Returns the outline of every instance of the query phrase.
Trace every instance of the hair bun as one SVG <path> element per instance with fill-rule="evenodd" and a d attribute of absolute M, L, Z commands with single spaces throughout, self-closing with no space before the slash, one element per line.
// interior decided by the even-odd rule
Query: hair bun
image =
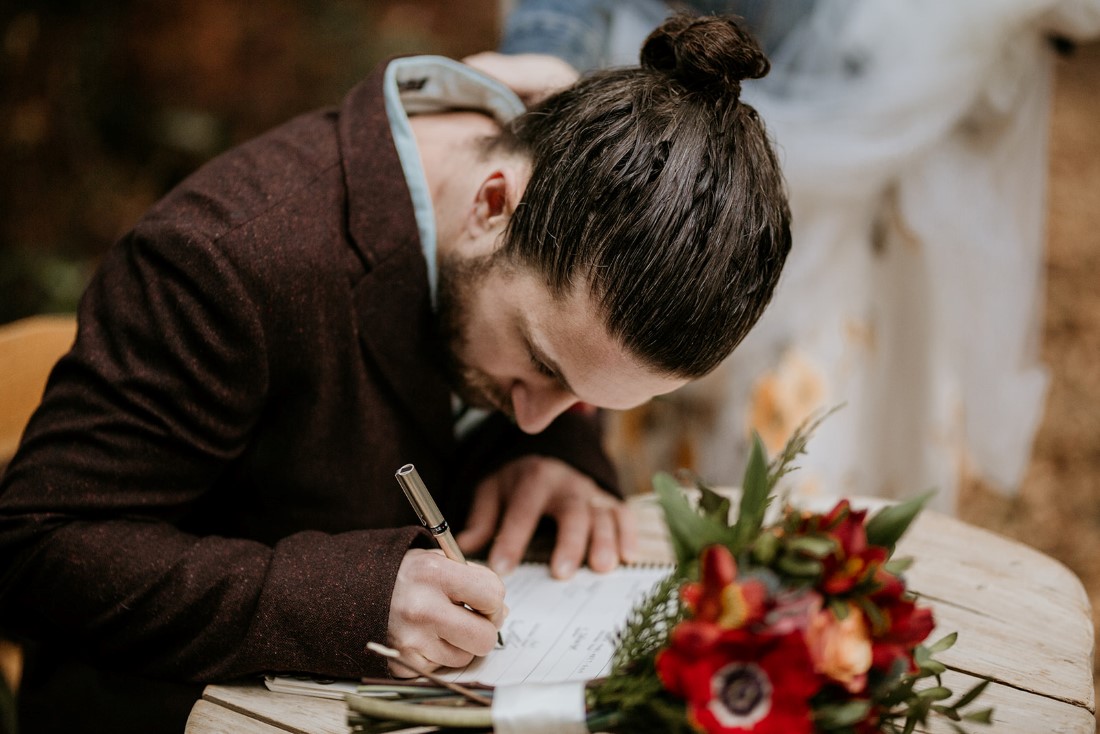
<path fill-rule="evenodd" d="M 641 48 L 641 65 L 668 75 L 692 92 L 700 92 L 717 98 L 731 95 L 735 101 L 739 97 L 741 80 L 762 77 L 770 70 L 770 64 L 754 38 L 732 17 L 699 17 L 683 14 L 671 17 L 649 35 Z"/>

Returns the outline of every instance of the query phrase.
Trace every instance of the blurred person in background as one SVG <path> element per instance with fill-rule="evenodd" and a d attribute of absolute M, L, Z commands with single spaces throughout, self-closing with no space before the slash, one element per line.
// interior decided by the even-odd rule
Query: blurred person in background
<path fill-rule="evenodd" d="M 815 434 L 795 479 L 801 492 L 902 497 L 936 487 L 936 509 L 954 512 L 959 481 L 965 477 L 1011 493 L 1022 481 L 1043 409 L 1048 376 L 1038 357 L 1042 288 L 1046 155 L 1054 40 L 1084 41 L 1100 34 L 1099 0 L 985 1 L 972 3 L 851 0 L 830 2 L 729 0 L 686 4 L 741 15 L 766 47 L 774 66 L 767 78 L 746 82 L 744 94 L 770 122 L 790 191 L 795 249 L 771 309 L 738 351 L 708 378 L 623 417 L 611 428 L 626 488 L 644 490 L 653 471 L 684 463 L 716 485 L 736 482 L 750 430 L 756 430 L 774 453 L 804 418 L 825 407 L 845 405 Z M 679 4 L 648 0 L 518 0 L 507 21 L 500 49 L 466 59 L 534 100 L 589 70 L 623 63 L 622 52 Z"/>

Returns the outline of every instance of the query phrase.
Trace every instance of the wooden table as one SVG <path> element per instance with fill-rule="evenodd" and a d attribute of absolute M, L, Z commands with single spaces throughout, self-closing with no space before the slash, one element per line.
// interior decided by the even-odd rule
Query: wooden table
<path fill-rule="evenodd" d="M 995 708 L 993 727 L 971 727 L 971 731 L 994 734 L 1083 733 L 1096 731 L 1092 669 L 1093 629 L 1088 599 L 1079 580 L 1063 565 L 1031 548 L 930 510 L 922 514 L 898 547 L 898 555 L 917 559 L 907 574 L 910 585 L 933 607 L 938 626 L 931 639 L 954 630 L 960 634 L 956 646 L 937 657 L 950 668 L 944 683 L 960 694 L 982 677 L 993 679 L 979 703 Z M 236 732 L 242 734 L 347 734 L 344 702 L 268 692 L 261 684 L 209 685 L 189 717 L 186 733 Z M 643 556 L 646 560 L 663 561 L 670 558 L 666 533 L 656 504 L 643 498 L 631 502 L 640 519 Z M 923 732 L 930 734 L 952 734 L 946 723 L 938 722 Z"/>

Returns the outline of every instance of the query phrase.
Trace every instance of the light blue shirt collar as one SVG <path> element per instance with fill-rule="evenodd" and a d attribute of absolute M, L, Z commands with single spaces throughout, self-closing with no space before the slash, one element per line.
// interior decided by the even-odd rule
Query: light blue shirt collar
<path fill-rule="evenodd" d="M 385 70 L 383 83 L 385 106 L 392 134 L 411 196 L 421 244 L 427 267 L 432 307 L 437 305 L 438 278 L 436 225 L 431 197 L 409 118 L 414 114 L 441 112 L 452 109 L 482 110 L 503 124 L 524 112 L 525 107 L 518 97 L 502 83 L 454 60 L 440 56 L 417 56 L 400 58 L 390 62 Z"/>

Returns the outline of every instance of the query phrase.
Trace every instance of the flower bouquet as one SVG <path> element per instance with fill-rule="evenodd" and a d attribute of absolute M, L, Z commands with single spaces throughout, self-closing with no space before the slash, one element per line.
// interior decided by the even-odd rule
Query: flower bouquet
<path fill-rule="evenodd" d="M 798 428 L 779 455 L 769 462 L 759 437 L 755 436 L 736 514 L 728 499 L 695 480 L 696 502 L 671 475 L 659 474 L 653 480 L 676 557 L 675 569 L 636 606 L 618 635 L 610 675 L 578 689 L 568 731 L 621 733 L 794 734 L 908 734 L 938 715 L 955 731 L 965 733 L 964 724 L 990 724 L 992 709 L 971 710 L 988 681 L 984 681 L 957 697 L 939 679 L 947 668 L 934 657 L 955 643 L 954 633 L 930 645 L 923 644 L 934 627 L 933 614 L 909 592 L 902 574 L 910 561 L 892 557 L 897 542 L 921 510 L 931 493 L 868 515 L 843 500 L 822 515 L 784 503 L 772 520 L 769 511 L 779 479 L 790 471 L 823 416 Z M 348 696 L 349 721 L 356 731 L 385 732 L 413 723 L 501 732 L 529 731 L 529 727 L 505 724 L 502 688 L 478 694 L 438 680 L 457 697 L 454 707 L 411 705 Z M 539 732 L 560 730 L 542 720 Z"/>
<path fill-rule="evenodd" d="M 756 436 L 743 482 L 741 501 L 732 524 L 730 501 L 696 481 L 700 501 L 690 503 L 676 480 L 667 474 L 655 477 L 654 486 L 666 518 L 677 560 L 676 571 L 635 610 L 620 637 L 611 676 L 589 690 L 589 730 L 616 732 L 699 732 L 730 734 L 762 734 L 910 732 L 933 716 L 943 716 L 954 730 L 964 733 L 963 723 L 990 723 L 992 709 L 966 711 L 989 683 L 985 680 L 949 703 L 954 694 L 939 680 L 946 667 L 933 657 L 955 643 L 954 633 L 929 646 L 922 645 L 934 627 L 932 611 L 916 602 L 902 576 L 910 560 L 891 557 L 897 543 L 932 493 L 878 511 L 873 517 L 842 500 L 824 515 L 807 512 L 785 503 L 774 522 L 764 522 L 777 483 L 802 451 L 821 418 L 800 428 L 770 464 Z"/>

